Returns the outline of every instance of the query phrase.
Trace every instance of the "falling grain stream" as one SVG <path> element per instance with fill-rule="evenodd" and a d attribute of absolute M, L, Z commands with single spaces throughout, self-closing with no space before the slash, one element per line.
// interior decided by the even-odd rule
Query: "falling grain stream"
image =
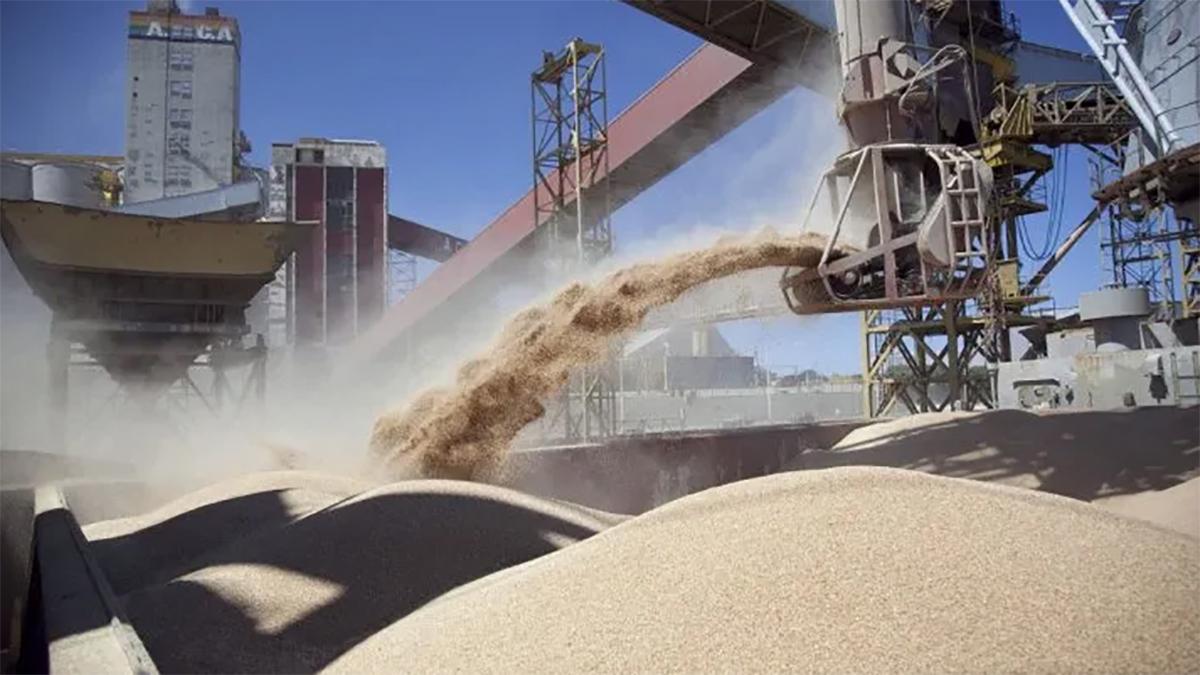
<path fill-rule="evenodd" d="M 513 317 L 490 347 L 462 365 L 452 386 L 425 390 L 404 408 L 381 415 L 375 424 L 371 440 L 371 452 L 398 475 L 479 480 L 498 467 L 510 443 L 523 428 L 546 412 L 541 402 L 565 386 L 572 370 L 604 360 L 612 343 L 639 326 L 649 311 L 672 302 L 690 289 L 707 282 L 757 268 L 793 266 L 810 267 L 818 263 L 826 239 L 816 234 L 783 236 L 770 231 L 720 240 L 710 247 L 672 254 L 658 260 L 634 264 L 616 271 L 594 283 L 571 282 L 546 303 L 527 308 Z"/>

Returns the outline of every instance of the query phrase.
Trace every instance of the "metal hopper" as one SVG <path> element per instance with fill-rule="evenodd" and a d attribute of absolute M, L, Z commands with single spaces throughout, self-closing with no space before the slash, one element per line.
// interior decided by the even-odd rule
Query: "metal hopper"
<path fill-rule="evenodd" d="M 243 220 L 261 204 L 257 191 L 240 184 L 205 200 L 193 195 L 132 205 L 156 214 L 171 212 L 173 200 L 181 217 L 159 217 L 93 207 L 82 207 L 45 200 L 54 196 L 39 192 L 37 166 L 6 161 L 4 198 L 0 210 L 0 233 L 18 269 L 34 291 L 54 312 L 53 336 L 80 345 L 122 385 L 167 386 L 179 378 L 200 354 L 215 346 L 240 340 L 248 331 L 244 310 L 255 294 L 263 287 L 310 228 L 292 223 Z M 33 181 L 20 180 L 22 167 L 30 171 Z M 87 177 L 86 170 L 71 182 Z"/>

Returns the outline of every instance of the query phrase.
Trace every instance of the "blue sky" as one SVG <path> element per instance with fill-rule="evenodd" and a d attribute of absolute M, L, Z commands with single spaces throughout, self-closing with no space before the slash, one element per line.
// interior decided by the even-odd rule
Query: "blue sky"
<path fill-rule="evenodd" d="M 253 144 L 252 162 L 265 165 L 271 142 L 314 136 L 376 139 L 388 148 L 390 211 L 469 238 L 526 191 L 531 183 L 530 100 L 529 77 L 543 50 L 556 49 L 576 35 L 606 45 L 611 116 L 619 112 L 700 44 L 690 35 L 617 2 L 211 2 L 187 2 L 193 13 L 211 5 L 238 19 L 242 34 L 242 125 Z M 122 154 L 126 13 L 145 5 L 120 2 L 5 2 L 0 5 L 0 146 L 5 150 Z M 634 253 L 653 241 L 670 240 L 698 226 L 743 228 L 769 221 L 779 227 L 798 226 L 800 199 L 813 159 L 827 148 L 834 108 L 810 92 L 799 90 L 767 109 L 618 212 L 613 219 L 619 249 Z M 857 314 L 736 324 L 721 329 L 738 350 L 766 352 L 769 363 L 852 373 L 859 369 Z M 1027 40 L 1083 51 L 1084 47 L 1053 0 L 1023 0 L 1006 4 L 1017 15 Z M 1059 305 L 1074 305 L 1078 294 L 1100 283 L 1098 238 L 1093 229 L 1050 280 Z M 1077 153 L 1071 158 L 1070 195 L 1063 212 L 1066 230 L 1089 210 L 1085 157 Z M 1029 219 L 1038 233 L 1044 219 Z"/>

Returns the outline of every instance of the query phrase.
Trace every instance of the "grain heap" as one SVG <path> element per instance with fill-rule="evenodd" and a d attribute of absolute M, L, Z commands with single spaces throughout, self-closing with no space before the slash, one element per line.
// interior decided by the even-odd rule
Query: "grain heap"
<path fill-rule="evenodd" d="M 651 309 L 668 304 L 688 290 L 703 283 L 752 269 L 791 266 L 810 267 L 818 263 L 826 240 L 820 235 L 781 236 L 770 231 L 749 236 L 724 239 L 712 246 L 626 267 L 593 284 L 572 283 L 547 303 L 524 310 L 511 319 L 489 351 L 461 366 L 454 387 L 431 389 L 417 396 L 407 408 L 383 415 L 375 423 L 370 450 L 400 476 L 413 474 L 437 478 L 479 479 L 495 469 L 514 436 L 545 412 L 541 401 L 563 387 L 574 369 L 603 360 L 613 341 L 637 327 Z"/>
<path fill-rule="evenodd" d="M 1113 512 L 1148 521 L 1200 539 L 1200 478 L 1194 478 L 1164 490 L 1114 497 L 1098 501 L 1098 505 Z"/>
<path fill-rule="evenodd" d="M 922 413 L 865 426 L 851 432 L 829 450 L 807 453 L 792 468 L 826 468 L 855 465 L 891 466 L 1040 490 L 1087 501 L 1165 488 L 1200 475 L 1200 440 L 1196 409 L 1164 406 L 1115 411 L 1099 410 L 1036 413 L 1022 410 Z"/>
<path fill-rule="evenodd" d="M 443 593 L 491 573 L 539 557 L 597 533 L 615 521 L 610 516 L 492 486 L 451 481 L 408 481 L 372 489 L 281 526 L 267 528 L 205 554 L 184 574 L 156 585 L 146 585 L 122 598 L 127 614 L 159 669 L 165 672 L 309 672 L 321 668 L 352 646 Z"/>
<path fill-rule="evenodd" d="M 84 534 L 115 591 L 120 594 L 176 576 L 187 570 L 202 555 L 267 528 L 277 527 L 368 488 L 369 483 L 339 476 L 299 471 L 279 471 L 246 474 L 210 485 L 185 495 L 146 514 L 90 524 L 83 528 Z"/>
<path fill-rule="evenodd" d="M 488 577 L 434 602 L 372 636 L 331 665 L 336 672 L 384 672 L 401 667 L 412 672 L 786 672 L 798 667 L 820 672 L 1050 672 L 1191 672 L 1200 665 L 1200 542 L 1064 498 L 1007 487 L 884 468 L 845 468 L 775 475 L 719 487 L 678 500 L 551 555 Z"/>

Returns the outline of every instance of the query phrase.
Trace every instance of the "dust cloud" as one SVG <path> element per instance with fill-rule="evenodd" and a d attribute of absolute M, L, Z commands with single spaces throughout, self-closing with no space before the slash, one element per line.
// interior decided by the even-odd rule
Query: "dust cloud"
<path fill-rule="evenodd" d="M 194 368 L 195 389 L 178 382 L 170 391 L 132 391 L 118 387 L 102 369 L 72 370 L 66 411 L 54 410 L 49 402 L 45 353 L 51 313 L 30 291 L 7 259 L 4 300 L 2 447 L 39 450 L 120 462 L 126 478 L 189 487 L 263 469 L 300 468 L 360 476 L 371 470 L 362 465 L 365 437 L 375 423 L 375 441 L 391 439 L 383 454 L 394 450 L 409 459 L 422 454 L 399 449 L 410 441 L 424 447 L 441 444 L 430 436 L 441 416 L 455 417 L 445 407 L 464 386 L 463 372 L 479 367 L 480 397 L 504 380 L 489 372 L 500 353 L 486 341 L 508 322 L 512 333 L 521 321 L 536 323 L 527 311 L 510 324 L 509 319 L 523 306 L 568 282 L 547 266 L 545 252 L 515 250 L 491 268 L 488 280 L 455 296 L 454 309 L 407 338 L 388 357 L 404 364 L 404 378 L 391 367 L 346 368 L 352 345 L 309 351 L 285 343 L 271 344 L 266 401 L 261 405 L 243 394 L 240 369 L 235 375 L 233 405 L 214 412 L 203 399 L 211 392 L 211 374 Z M 720 161 L 720 180 L 714 181 L 703 163 L 684 166 L 664 178 L 653 190 L 670 198 L 660 211 L 627 204 L 613 226 L 624 231 L 649 222 L 658 226 L 621 241 L 622 255 L 601 263 L 589 280 L 652 250 L 665 265 L 672 255 L 727 233 L 794 220 L 820 171 L 841 147 L 841 133 L 828 98 L 799 89 L 771 104 L 772 112 L 755 116 L 741 101 L 725 101 L 717 112 L 719 126 L 737 126 L 725 143 L 731 162 Z M 483 429 L 491 420 L 472 420 L 489 452 L 498 458 L 525 420 L 542 414 L 537 400 L 554 393 L 576 357 L 595 361 L 592 343 L 579 343 L 571 354 L 557 357 L 525 392 L 521 410 L 495 430 Z M 704 276 L 684 300 L 690 307 L 733 295 L 748 285 L 759 295 L 777 298 L 778 290 L 768 275 L 750 280 L 734 272 Z M 411 434 L 377 422 L 402 423 L 399 412 L 381 414 L 394 401 L 415 401 L 405 411 L 429 410 L 428 424 L 408 416 Z M 720 208 L 704 207 L 702 214 L 677 207 L 681 197 L 693 193 L 696 184 L 706 184 Z M 599 292 L 608 281 L 566 289 L 542 311 L 573 312 L 570 293 Z M 471 434 L 458 433 L 459 442 L 446 440 L 444 456 L 474 453 L 461 445 Z M 606 345 L 638 324 L 633 320 L 601 340 Z M 486 354 L 462 370 L 458 367 L 461 354 Z M 604 331 L 579 331 L 558 340 L 598 337 Z M 676 164 L 687 164 L 695 153 L 681 148 Z M 19 284 L 24 292 L 19 306 L 8 292 Z M 727 288 L 700 288 L 709 277 Z M 640 317 L 647 310 L 629 305 L 624 311 Z M 788 80 L 764 85 L 767 92 L 787 85 Z M 548 324 L 544 330 L 561 333 L 566 327 Z M 545 339 L 528 348 L 549 349 Z M 635 263 L 624 275 L 643 267 Z"/>
<path fill-rule="evenodd" d="M 509 321 L 491 347 L 462 365 L 453 386 L 427 389 L 406 407 L 383 415 L 375 423 L 370 442 L 371 453 L 396 475 L 478 480 L 485 479 L 498 468 L 510 443 L 525 426 L 546 412 L 542 400 L 564 387 L 572 370 L 604 360 L 613 341 L 637 328 L 650 310 L 671 303 L 687 290 L 710 281 L 758 268 L 792 266 L 811 267 L 819 261 L 826 238 L 816 234 L 782 236 L 770 230 L 721 240 L 709 247 L 672 254 L 655 261 L 637 263 L 616 271 L 594 283 L 573 282 L 562 289 L 548 302 L 522 310 Z"/>
<path fill-rule="evenodd" d="M 0 412 L 0 448 L 27 450 L 49 447 L 54 439 L 54 428 L 62 422 L 54 418 L 49 407 L 47 352 L 52 314 L 34 294 L 19 273 L 6 247 L 0 244 Z"/>

